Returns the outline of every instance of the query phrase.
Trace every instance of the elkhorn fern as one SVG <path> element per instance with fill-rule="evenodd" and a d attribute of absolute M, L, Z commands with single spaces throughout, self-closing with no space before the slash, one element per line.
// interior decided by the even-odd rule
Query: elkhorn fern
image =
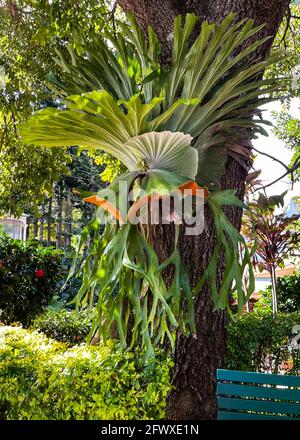
<path fill-rule="evenodd" d="M 58 62 L 66 72 L 66 83 L 55 82 L 65 97 L 65 109 L 47 109 L 35 114 L 22 130 L 24 140 L 29 143 L 48 146 L 67 146 L 78 145 L 84 148 L 100 149 L 116 157 L 128 168 L 128 172 L 117 178 L 108 188 L 86 199 L 98 206 L 97 216 L 83 232 L 78 248 L 77 257 L 86 239 L 92 233 L 93 239 L 89 254 L 81 265 L 83 284 L 75 300 L 78 305 L 85 306 L 96 294 L 98 316 L 91 331 L 91 336 L 97 329 L 105 340 L 113 323 L 117 323 L 121 348 L 141 342 L 149 356 L 153 354 L 153 345 L 164 341 L 166 335 L 174 346 L 174 331 L 179 327 L 184 334 L 195 333 L 193 298 L 208 280 L 216 309 L 228 308 L 228 293 L 237 292 L 239 312 L 253 290 L 253 274 L 247 247 L 241 263 L 238 256 L 238 244 L 245 242 L 221 210 L 223 205 L 244 206 L 235 196 L 233 190 L 219 191 L 219 182 L 231 144 L 237 144 L 247 129 L 247 137 L 255 137 L 257 133 L 267 134 L 261 126 L 269 122 L 256 118 L 260 104 L 270 101 L 269 94 L 278 87 L 276 81 L 259 79 L 262 70 L 276 61 L 276 57 L 260 60 L 255 58 L 256 50 L 266 39 L 245 45 L 249 38 L 259 32 L 262 26 L 254 27 L 252 20 L 234 23 L 234 14 L 229 14 L 219 26 L 203 22 L 200 34 L 190 47 L 189 40 L 197 19 L 193 14 L 187 14 L 184 25 L 180 16 L 174 22 L 174 43 L 171 66 L 168 70 L 162 68 L 159 62 L 160 47 L 157 37 L 150 27 L 147 40 L 133 17 L 129 16 L 130 26 L 120 22 L 124 36 L 105 35 L 113 45 L 107 45 L 104 39 L 86 48 L 84 58 L 71 53 L 71 64 L 58 52 Z M 189 188 L 197 203 L 197 192 L 200 188 L 215 220 L 216 245 L 211 259 L 197 286 L 192 291 L 189 281 L 189 276 L 180 256 L 178 244 L 179 226 L 175 224 L 175 244 L 171 255 L 161 264 L 147 237 L 146 229 L 128 222 L 155 198 L 159 200 Z M 224 255 L 224 274 L 221 286 L 217 286 L 216 273 L 220 255 Z M 175 269 L 171 286 L 165 285 L 162 272 L 170 265 Z M 243 272 L 247 266 L 250 273 L 250 283 L 246 290 L 242 282 Z M 100 233 L 100 216 L 114 220 Z M 125 198 L 119 197 L 122 186 L 127 188 Z M 134 197 L 129 201 L 129 191 L 134 189 Z M 110 190 L 117 197 L 109 201 Z"/>

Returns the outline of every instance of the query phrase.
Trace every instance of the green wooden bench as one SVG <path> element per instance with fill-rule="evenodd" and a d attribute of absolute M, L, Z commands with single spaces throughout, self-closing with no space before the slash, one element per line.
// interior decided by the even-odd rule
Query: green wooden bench
<path fill-rule="evenodd" d="M 262 419 L 268 420 L 275 419 L 279 419 L 300 420 L 300 377 L 283 375 L 279 375 L 218 369 L 217 372 L 217 390 L 218 412 L 218 420 L 246 420 L 251 419 L 255 420 Z"/>

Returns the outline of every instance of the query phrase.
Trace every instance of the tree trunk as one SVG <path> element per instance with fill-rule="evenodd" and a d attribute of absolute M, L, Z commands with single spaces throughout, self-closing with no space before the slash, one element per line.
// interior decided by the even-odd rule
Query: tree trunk
<path fill-rule="evenodd" d="M 71 191 L 70 187 L 67 191 L 67 198 L 65 206 L 65 224 L 64 235 L 65 247 L 66 249 L 70 247 L 71 245 L 72 225 L 72 206 L 71 195 Z"/>
<path fill-rule="evenodd" d="M 25 237 L 25 241 L 29 240 L 30 236 L 31 225 L 32 223 L 30 216 L 27 220 L 27 225 Z"/>
<path fill-rule="evenodd" d="M 39 241 L 42 242 L 44 241 L 44 207 L 42 207 L 42 214 L 40 219 L 39 232 Z"/>
<path fill-rule="evenodd" d="M 33 224 L 33 238 L 36 239 L 38 238 L 38 221 L 36 217 L 34 217 Z"/>
<path fill-rule="evenodd" d="M 168 419 L 212 419 L 216 418 L 215 377 L 216 369 L 224 366 L 225 348 L 225 329 L 226 317 L 225 312 L 214 312 L 210 291 L 207 284 L 195 299 L 195 305 L 197 337 L 185 337 L 180 334 L 177 335 L 172 382 L 175 388 L 168 397 L 167 415 Z M 289 4 L 289 0 L 153 0 L 119 0 L 119 5 L 126 11 L 132 10 L 143 29 L 147 29 L 148 23 L 153 27 L 162 43 L 162 63 L 167 66 L 171 57 L 172 43 L 171 39 L 174 16 L 194 11 L 199 17 L 201 21 L 206 20 L 219 23 L 228 13 L 233 11 L 237 13 L 237 19 L 251 18 L 258 24 L 266 22 L 266 26 L 254 38 L 261 38 L 267 35 L 274 37 L 284 14 Z M 181 248 L 183 257 L 190 271 L 191 284 L 195 285 L 199 279 L 202 272 L 207 266 L 211 256 L 215 240 L 211 217 L 207 210 L 205 220 L 205 232 L 199 236 L 186 236 L 181 233 Z M 226 175 L 222 178 L 222 188 L 235 188 L 239 197 L 243 198 L 246 173 L 236 161 L 228 159 Z M 173 227 L 153 227 L 152 234 L 156 251 L 161 260 L 166 257 L 172 248 L 173 234 Z M 228 207 L 225 212 L 236 227 L 240 228 L 242 211 L 232 207 Z M 270 49 L 272 43 L 272 38 L 258 49 L 258 56 L 265 56 Z M 222 269 L 220 266 L 217 275 L 219 281 L 222 276 Z"/>
<path fill-rule="evenodd" d="M 47 245 L 50 246 L 51 244 L 51 236 L 52 218 L 52 209 L 53 199 L 54 198 L 50 197 L 48 202 L 48 206 L 47 223 Z"/>
<path fill-rule="evenodd" d="M 275 266 L 272 264 L 270 272 L 271 277 L 272 295 L 272 305 L 273 315 L 274 319 L 276 319 L 278 311 L 277 296 L 277 284 L 276 275 Z"/>
<path fill-rule="evenodd" d="M 63 206 L 62 208 L 63 202 L 62 190 L 59 186 L 58 190 L 57 205 L 57 211 L 56 230 L 56 248 L 59 249 L 61 248 L 62 244 L 62 222 Z"/>

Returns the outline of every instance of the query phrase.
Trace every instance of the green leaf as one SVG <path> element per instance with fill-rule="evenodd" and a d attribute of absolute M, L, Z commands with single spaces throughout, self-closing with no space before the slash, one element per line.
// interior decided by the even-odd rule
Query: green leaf
<path fill-rule="evenodd" d="M 162 132 L 149 132 L 133 138 L 132 138 L 125 144 L 125 148 L 136 158 L 136 162 L 130 165 L 129 169 L 138 169 L 138 163 L 144 163 L 147 169 L 153 169 L 169 171 L 178 175 L 194 179 L 197 172 L 197 152 L 190 144 L 192 139 L 191 136 L 182 133 Z"/>
<path fill-rule="evenodd" d="M 227 190 L 214 192 L 210 193 L 209 200 L 210 202 L 218 206 L 236 206 L 240 208 L 245 208 L 246 206 L 241 200 L 236 197 L 236 191 L 232 189 Z"/>

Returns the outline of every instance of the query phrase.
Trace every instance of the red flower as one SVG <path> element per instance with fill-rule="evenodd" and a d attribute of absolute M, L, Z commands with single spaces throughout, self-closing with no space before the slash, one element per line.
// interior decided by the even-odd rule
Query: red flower
<path fill-rule="evenodd" d="M 45 275 L 45 271 L 42 269 L 37 269 L 36 271 L 35 269 L 35 274 L 37 278 L 43 278 Z"/>
<path fill-rule="evenodd" d="M 2 260 L 0 260 L 0 269 L 4 267 L 4 261 Z"/>

